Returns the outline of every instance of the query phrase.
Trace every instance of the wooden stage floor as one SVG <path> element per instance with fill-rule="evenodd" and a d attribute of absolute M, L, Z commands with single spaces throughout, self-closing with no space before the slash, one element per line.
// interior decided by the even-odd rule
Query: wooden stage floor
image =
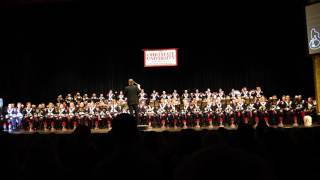
<path fill-rule="evenodd" d="M 58 134 L 70 134 L 75 130 L 64 130 L 66 131 L 60 130 L 56 130 L 52 131 L 50 130 L 46 131 L 42 130 L 36 130 L 32 132 L 24 130 L 20 130 L 16 131 L 12 131 L 7 133 L 14 134 L 32 134 L 36 133 L 43 134 L 53 134 L 51 133 Z M 174 132 L 178 132 L 182 130 L 184 130 L 184 128 L 171 128 L 173 127 L 165 128 L 155 128 L 149 129 L 145 126 L 139 126 L 138 129 L 145 132 L 161 132 L 165 131 Z M 198 131 L 206 130 L 210 130 L 215 131 L 213 130 L 217 130 L 220 128 L 218 126 L 214 126 L 213 128 L 204 127 L 198 128 L 186 128 L 188 129 L 192 129 Z M 282 127 L 283 129 L 302 128 L 315 128 L 320 126 L 320 124 L 315 124 L 310 127 L 300 126 L 296 127 L 290 126 L 286 126 Z M 111 130 L 108 129 L 92 129 L 91 132 L 92 133 L 96 134 L 107 133 Z M 231 131 L 236 130 L 237 130 L 237 128 L 233 129 L 227 126 L 223 128 Z M 276 126 L 275 126 L 271 126 L 271 128 L 280 128 Z"/>

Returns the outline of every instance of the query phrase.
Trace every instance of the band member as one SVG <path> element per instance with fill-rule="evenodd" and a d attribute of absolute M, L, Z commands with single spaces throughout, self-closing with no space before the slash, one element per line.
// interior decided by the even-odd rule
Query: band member
<path fill-rule="evenodd" d="M 8 129 L 10 131 L 11 131 L 15 129 L 16 127 L 16 110 L 14 106 L 14 103 L 10 103 L 7 108 L 6 111 L 5 119 L 7 120 L 7 123 L 4 123 L 4 130 L 6 130 L 8 126 Z"/>
<path fill-rule="evenodd" d="M 187 101 L 183 104 L 183 108 L 181 108 L 180 113 L 182 117 L 181 117 L 183 125 L 183 127 L 184 129 L 188 127 L 187 125 L 188 121 L 188 115 L 190 115 L 189 108 L 189 104 Z"/>
<path fill-rule="evenodd" d="M 204 112 L 207 113 L 208 112 L 212 112 L 213 110 L 212 109 L 213 105 L 212 107 L 212 102 L 208 102 L 205 108 L 204 107 Z"/>
<path fill-rule="evenodd" d="M 172 95 L 172 100 L 171 98 L 172 105 L 174 105 L 176 110 L 179 111 L 180 111 L 180 104 L 181 104 L 179 95 L 175 94 L 177 95 Z"/>
<path fill-rule="evenodd" d="M 92 100 L 90 101 L 94 101 L 92 102 L 97 103 L 99 100 L 96 95 L 96 93 L 93 93 L 90 99 Z"/>
<path fill-rule="evenodd" d="M 58 95 L 57 100 L 58 103 L 63 103 L 64 101 L 63 97 L 61 96 L 63 95 Z"/>
<path fill-rule="evenodd" d="M 172 98 L 175 99 L 179 99 L 180 98 L 178 92 L 177 94 L 177 90 L 174 90 L 172 94 Z"/>
<path fill-rule="evenodd" d="M 166 124 L 165 115 L 167 111 L 167 106 L 164 99 L 161 99 L 161 101 L 159 105 L 159 108 L 157 109 L 157 113 L 159 117 L 159 121 L 162 128 L 165 128 L 165 122 Z"/>
<path fill-rule="evenodd" d="M 74 122 L 78 121 L 79 123 L 79 120 L 81 124 L 86 126 L 90 128 L 92 127 L 92 125 L 91 121 L 88 117 L 86 112 L 87 112 L 86 108 L 83 102 L 82 102 L 79 104 L 79 108 L 74 111 L 76 116 L 76 119 L 73 119 L 73 123 L 72 123 L 74 126 Z"/>
<path fill-rule="evenodd" d="M 22 105 L 19 101 L 19 103 L 17 103 L 17 107 L 15 108 L 13 103 L 11 108 L 7 110 L 8 114 L 10 114 L 10 122 L 12 130 L 13 130 L 17 129 L 21 127 L 21 123 L 23 118 L 23 112 Z"/>
<path fill-rule="evenodd" d="M 176 129 L 178 128 L 178 123 L 180 123 L 181 119 L 180 114 L 179 116 L 179 111 L 177 111 L 173 113 L 173 128 Z"/>
<path fill-rule="evenodd" d="M 124 97 L 123 91 L 120 91 L 118 96 L 118 100 L 121 102 L 125 102 L 126 100 L 125 95 Z"/>
<path fill-rule="evenodd" d="M 268 106 L 267 102 L 264 96 L 263 95 L 260 99 L 259 97 L 259 102 L 257 103 L 258 109 L 258 113 L 259 119 L 257 118 L 255 119 L 255 123 L 254 128 L 255 126 L 256 128 L 259 123 L 260 119 L 263 119 L 263 123 L 264 121 L 265 125 L 270 126 L 269 122 L 269 118 L 267 110 L 268 109 L 267 105 Z"/>
<path fill-rule="evenodd" d="M 226 107 L 225 108 L 225 120 L 226 118 L 229 122 L 230 128 L 234 128 L 236 127 L 235 124 L 235 119 L 234 112 L 236 111 L 238 113 L 239 111 L 239 107 L 238 110 L 236 106 L 236 110 L 232 107 L 231 103 L 229 102 L 228 102 Z"/>
<path fill-rule="evenodd" d="M 89 104 L 89 116 L 91 120 L 95 122 L 95 125 L 96 127 L 98 123 L 98 127 L 96 128 L 102 127 L 106 127 L 106 109 L 101 107 L 95 106 L 95 105 L 93 102 Z M 94 110 L 93 108 L 94 106 Z M 95 117 L 96 115 L 96 119 Z"/>
<path fill-rule="evenodd" d="M 37 117 L 35 120 L 35 125 L 34 125 L 36 129 L 41 129 L 43 128 L 43 124 L 45 115 L 45 106 L 42 105 L 44 104 L 39 104 L 34 113 Z"/>
<path fill-rule="evenodd" d="M 167 103 L 163 100 L 162 99 L 159 105 L 158 112 L 166 112 L 167 110 Z"/>
<path fill-rule="evenodd" d="M 16 128 L 20 128 L 18 129 L 22 128 L 22 123 L 24 115 L 22 114 L 24 113 L 23 104 L 20 102 L 17 103 L 16 114 Z"/>
<path fill-rule="evenodd" d="M 196 104 L 195 103 L 193 110 L 193 115 L 194 123 L 196 128 L 200 128 L 201 127 L 200 123 L 202 123 L 202 111 L 201 111 L 199 106 Z"/>
<path fill-rule="evenodd" d="M 182 95 L 182 99 L 184 100 L 188 100 L 189 101 L 191 97 L 190 96 L 188 92 L 188 90 L 184 90 L 184 93 Z"/>
<path fill-rule="evenodd" d="M 305 103 L 304 106 L 305 115 L 312 115 L 316 113 L 316 101 L 312 99 L 314 98 L 309 97 Z"/>
<path fill-rule="evenodd" d="M 157 93 L 154 89 L 151 95 L 150 94 L 151 99 L 149 99 L 155 101 L 160 99 L 160 95 L 159 97 L 158 91 Z"/>
<path fill-rule="evenodd" d="M 284 118 L 285 124 L 291 124 L 292 122 L 292 110 L 291 112 L 292 106 L 292 102 L 289 95 L 285 96 L 285 98 L 283 106 L 284 114 Z"/>
<path fill-rule="evenodd" d="M 144 89 L 141 89 L 141 92 L 139 94 L 139 102 L 145 101 L 144 102 L 147 100 L 147 95 L 144 91 Z"/>
<path fill-rule="evenodd" d="M 258 112 L 256 110 L 256 105 L 255 105 L 253 97 L 249 97 L 249 103 L 245 108 L 245 112 L 244 112 L 245 114 L 243 118 L 243 119 L 244 124 L 254 124 L 253 121 L 254 116 L 254 112 Z"/>
<path fill-rule="evenodd" d="M 33 120 L 34 116 L 34 111 L 35 111 L 32 107 L 32 106 L 31 102 L 27 102 L 26 104 L 26 108 L 25 108 L 23 113 L 24 115 L 24 123 L 22 124 L 25 124 L 25 129 L 28 125 L 29 128 L 29 131 L 33 131 L 34 119 Z"/>
<path fill-rule="evenodd" d="M 113 100 L 111 105 L 110 108 L 109 112 L 110 112 L 112 116 L 114 116 L 119 112 L 121 111 L 116 101 L 114 100 Z"/>
<path fill-rule="evenodd" d="M 63 104 L 59 104 L 57 115 L 56 124 L 57 122 L 57 127 L 62 126 L 62 130 L 64 131 L 67 130 L 67 111 L 64 105 Z"/>
<path fill-rule="evenodd" d="M 255 90 L 253 89 L 249 91 L 249 98 L 251 98 L 255 97 Z"/>
<path fill-rule="evenodd" d="M 284 94 L 277 102 L 277 104 L 279 108 L 277 112 L 278 126 L 279 127 L 283 127 L 284 125 L 284 119 L 285 115 L 284 113 L 285 103 L 286 99 Z"/>
<path fill-rule="evenodd" d="M 196 90 L 193 97 L 195 99 L 198 101 L 202 99 L 202 92 L 201 94 L 197 88 Z"/>
<path fill-rule="evenodd" d="M 116 96 L 115 95 L 112 90 L 109 90 L 109 91 L 107 95 L 107 101 L 111 102 L 112 101 L 114 100 Z"/>
<path fill-rule="evenodd" d="M 174 105 L 172 100 L 168 102 L 167 107 L 168 119 L 168 123 L 174 127 L 177 128 L 177 117 L 174 116 L 178 113 L 178 110 L 177 110 L 175 105 Z"/>
<path fill-rule="evenodd" d="M 298 124 L 302 124 L 303 120 L 302 117 L 302 113 L 300 112 L 303 112 L 304 108 L 304 101 L 302 100 L 301 95 L 297 95 L 297 97 L 296 95 L 292 104 L 292 108 L 291 112 L 292 110 L 293 120 L 293 126 L 296 127 L 300 125 Z"/>
<path fill-rule="evenodd" d="M 112 116 L 110 112 L 105 109 L 103 109 L 103 112 L 106 113 L 106 117 L 105 115 L 106 119 L 105 117 L 106 120 L 105 121 L 107 125 L 107 129 L 109 129 L 109 131 L 112 127 L 111 128 L 111 123 L 112 119 L 118 114 L 114 114 L 114 116 Z"/>
<path fill-rule="evenodd" d="M 212 97 L 212 94 L 210 88 L 208 88 L 205 93 L 204 95 L 206 99 L 208 99 Z"/>
<path fill-rule="evenodd" d="M 161 101 L 163 99 L 164 100 L 168 99 L 168 97 L 166 93 L 166 91 L 162 91 L 162 93 L 160 97 Z"/>
<path fill-rule="evenodd" d="M 66 103 L 68 104 L 74 100 L 70 93 L 66 95 L 68 96 L 65 98 Z"/>
<path fill-rule="evenodd" d="M 257 88 L 256 86 L 255 95 L 258 99 L 259 98 L 263 96 L 263 90 L 262 92 L 261 87 L 258 86 Z"/>
<path fill-rule="evenodd" d="M 101 123 L 99 118 L 98 117 L 98 113 L 96 107 L 96 106 L 92 100 L 90 103 L 88 103 L 86 111 L 88 118 L 89 121 L 93 123 L 93 121 L 95 125 L 95 129 L 99 129 L 100 126 L 101 128 Z"/>
<path fill-rule="evenodd" d="M 67 128 L 71 129 L 73 128 L 74 130 L 77 126 L 78 124 L 78 121 L 76 117 L 76 113 L 77 111 L 74 103 L 72 101 L 69 105 L 69 106 L 67 110 Z"/>
<path fill-rule="evenodd" d="M 85 103 L 87 103 L 91 100 L 90 99 L 87 94 L 84 94 L 82 99 L 83 99 L 84 104 Z"/>
<path fill-rule="evenodd" d="M 243 87 L 241 91 L 241 96 L 245 98 L 249 97 L 249 92 L 246 87 Z"/>
<path fill-rule="evenodd" d="M 215 109 L 215 113 L 216 121 L 218 122 L 219 126 L 220 127 L 224 127 L 224 120 L 223 109 L 221 101 L 218 99 L 217 100 L 217 101 Z"/>
<path fill-rule="evenodd" d="M 50 125 L 51 131 L 53 131 L 57 128 L 55 126 L 56 124 L 55 119 L 56 115 L 56 111 L 54 107 L 54 104 L 51 102 L 50 102 L 47 107 L 45 115 L 45 118 L 44 127 L 46 131 Z"/>
<path fill-rule="evenodd" d="M 280 106 L 279 108 L 277 101 L 277 97 L 278 96 L 274 95 L 273 96 L 269 98 L 270 104 L 268 110 L 270 125 L 276 125 L 277 123 L 277 117 L 279 109 L 280 111 Z"/>
<path fill-rule="evenodd" d="M 4 102 L 3 104 L 3 98 L 0 97 L 0 117 L 3 117 L 3 106 Z"/>
<path fill-rule="evenodd" d="M 79 92 L 77 92 L 74 98 L 74 101 L 78 103 L 80 103 L 82 100 L 82 98 Z"/>
<path fill-rule="evenodd" d="M 151 129 L 152 127 L 152 123 L 154 123 L 154 117 L 155 113 L 154 111 L 154 107 L 153 107 L 149 104 L 146 109 L 146 113 L 147 117 L 148 128 Z"/>
<path fill-rule="evenodd" d="M 222 100 L 224 97 L 224 92 L 220 87 L 219 89 L 219 93 L 218 91 L 217 97 L 221 98 Z"/>
<path fill-rule="evenodd" d="M 244 103 L 242 99 L 240 98 L 238 98 L 236 102 L 235 109 L 235 114 L 236 112 L 235 116 L 237 124 L 240 124 L 238 123 L 242 122 L 242 114 L 244 110 Z"/>
<path fill-rule="evenodd" d="M 232 89 L 230 93 L 229 92 L 229 97 L 230 95 L 231 99 L 235 99 L 239 97 L 240 95 L 241 97 L 241 95 L 240 91 L 233 89 Z"/>
<path fill-rule="evenodd" d="M 154 89 L 152 93 L 150 96 L 150 100 L 149 104 L 153 107 L 158 107 L 159 103 L 160 95 L 159 97 L 158 91 L 157 93 Z"/>
<path fill-rule="evenodd" d="M 99 97 L 99 101 L 102 102 L 106 99 L 105 98 L 103 94 L 101 93 Z"/>

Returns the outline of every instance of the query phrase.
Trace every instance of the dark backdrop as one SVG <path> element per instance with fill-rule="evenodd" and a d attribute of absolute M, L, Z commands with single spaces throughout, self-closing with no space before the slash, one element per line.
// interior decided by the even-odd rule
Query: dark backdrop
<path fill-rule="evenodd" d="M 197 88 L 203 90 L 209 87 L 214 90 L 222 88 L 228 91 L 233 88 L 262 86 L 267 95 L 278 94 L 301 94 L 307 96 L 314 96 L 312 60 L 307 54 L 307 49 L 304 8 L 305 2 L 301 0 L 287 0 L 282 2 L 270 1 L 255 4 L 226 2 L 214 2 L 214 4 L 200 4 L 188 3 L 169 6 L 159 4 L 154 6 L 144 7 L 140 6 L 134 7 L 129 4 L 122 6 L 84 2 L 46 3 L 11 6 L 1 9 L 2 24 L 1 43 L 1 65 L 0 96 L 4 97 L 5 101 L 25 101 L 30 100 L 36 102 L 54 100 L 56 95 L 79 91 L 83 93 L 105 93 L 110 89 L 122 89 L 126 84 L 128 78 L 133 78 L 138 82 L 149 92 L 153 89 L 170 91 L 174 89 L 181 91 L 185 89 L 193 90 Z M 169 47 L 179 48 L 179 66 L 171 68 L 151 68 L 147 69 L 143 67 L 143 48 L 166 48 Z"/>

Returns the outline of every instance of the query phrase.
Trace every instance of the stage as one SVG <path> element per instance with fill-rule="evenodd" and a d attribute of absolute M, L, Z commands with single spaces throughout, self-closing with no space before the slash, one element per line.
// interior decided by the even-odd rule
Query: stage
<path fill-rule="evenodd" d="M 212 128 L 205 127 L 197 128 L 175 128 L 171 127 L 163 128 L 147 128 L 147 126 L 138 126 L 139 131 L 148 132 L 179 132 L 185 130 L 204 131 L 216 131 L 220 129 L 220 127 L 219 126 L 215 126 Z M 35 130 L 32 132 L 25 130 L 20 130 L 16 131 L 10 131 L 12 132 L 6 131 L 2 131 L 11 134 L 18 134 L 16 135 L 23 134 L 71 134 L 75 131 L 73 130 L 56 130 L 52 131 L 50 130 L 46 131 L 42 130 Z M 310 127 L 306 127 L 302 125 L 298 126 L 299 127 L 289 126 L 280 127 L 274 126 L 270 126 L 270 128 L 277 129 L 308 129 L 319 128 L 320 126 L 319 124 L 315 124 Z M 93 134 L 105 134 L 109 133 L 110 129 L 92 129 L 91 132 Z M 236 128 L 232 128 L 228 126 L 223 127 L 223 128 L 229 131 L 237 131 L 237 126 Z"/>

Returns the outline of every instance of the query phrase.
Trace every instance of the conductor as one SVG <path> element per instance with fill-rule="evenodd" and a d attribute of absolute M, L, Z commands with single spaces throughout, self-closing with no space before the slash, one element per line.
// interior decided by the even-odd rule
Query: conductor
<path fill-rule="evenodd" d="M 135 112 L 135 116 L 137 120 L 137 124 L 140 124 L 139 119 L 139 114 L 138 105 L 139 101 L 138 94 L 140 93 L 141 89 L 140 84 L 136 83 L 133 79 L 129 79 L 128 82 L 128 86 L 125 87 L 124 94 L 127 98 L 127 102 L 129 109 L 131 115 L 133 115 L 133 109 Z"/>

